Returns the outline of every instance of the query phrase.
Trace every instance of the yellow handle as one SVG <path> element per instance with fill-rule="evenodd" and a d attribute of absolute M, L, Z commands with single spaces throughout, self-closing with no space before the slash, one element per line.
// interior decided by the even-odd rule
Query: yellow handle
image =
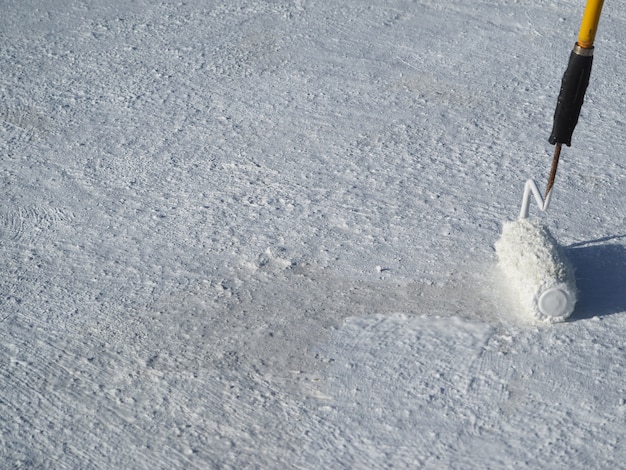
<path fill-rule="evenodd" d="M 581 48 L 588 49 L 592 49 L 594 41 L 604 0 L 588 0 L 584 12 L 577 43 Z"/>

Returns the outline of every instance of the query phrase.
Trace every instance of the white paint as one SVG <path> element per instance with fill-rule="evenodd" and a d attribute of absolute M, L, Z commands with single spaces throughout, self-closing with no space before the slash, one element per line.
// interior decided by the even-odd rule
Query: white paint
<path fill-rule="evenodd" d="M 573 266 L 548 229 L 536 220 L 526 219 L 503 223 L 502 237 L 495 243 L 500 265 L 528 314 L 532 317 L 552 323 L 566 320 L 573 313 L 576 302 L 577 293 Z"/>
<path fill-rule="evenodd" d="M 626 324 L 624 221 L 626 139 L 623 127 L 626 63 L 621 57 L 626 38 L 624 10 L 607 5 L 598 36 L 592 78 L 572 147 L 564 149 L 550 211 L 540 216 L 575 265 L 580 298 L 569 322 L 548 326 L 522 321 L 498 274 L 493 248 L 503 222 L 516 214 L 524 177 L 546 180 L 552 150 L 546 142 L 560 83 L 581 13 L 578 1 L 303 1 L 231 0 L 224 2 L 26 0 L 3 3 L 0 27 L 0 468 L 591 468 L 620 468 L 626 457 L 620 438 L 626 433 L 623 334 Z"/>

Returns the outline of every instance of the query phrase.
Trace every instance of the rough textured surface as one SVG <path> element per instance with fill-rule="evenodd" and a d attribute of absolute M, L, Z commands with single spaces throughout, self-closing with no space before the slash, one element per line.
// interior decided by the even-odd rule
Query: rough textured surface
<path fill-rule="evenodd" d="M 493 246 L 501 232 L 501 222 L 517 215 L 524 179 L 546 180 L 553 149 L 546 142 L 562 75 L 582 12 L 580 0 L 0 0 L 0 469 L 176 469 L 513 468 L 517 469 L 622 468 L 626 460 L 625 315 L 626 87 L 626 10 L 609 1 L 600 25 L 592 80 L 572 147 L 564 150 L 547 224 L 576 266 L 580 299 L 570 321 L 553 325 L 519 320 L 516 303 L 505 296 Z"/>

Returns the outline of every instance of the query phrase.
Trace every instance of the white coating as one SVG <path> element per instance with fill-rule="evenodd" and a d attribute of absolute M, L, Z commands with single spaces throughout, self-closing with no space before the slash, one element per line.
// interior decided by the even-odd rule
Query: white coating
<path fill-rule="evenodd" d="M 516 221 L 503 223 L 502 237 L 495 244 L 500 266 L 515 289 L 525 310 L 536 319 L 549 322 L 558 322 L 567 319 L 574 310 L 577 297 L 573 267 L 548 229 L 536 221 L 529 219 L 520 219 Z"/>
<path fill-rule="evenodd" d="M 519 217 L 523 219 L 527 218 L 529 214 L 529 206 L 531 195 L 534 196 L 536 202 L 540 210 L 545 212 L 549 206 L 552 194 L 552 189 L 544 200 L 534 180 L 528 179 L 525 184 L 522 203 Z"/>

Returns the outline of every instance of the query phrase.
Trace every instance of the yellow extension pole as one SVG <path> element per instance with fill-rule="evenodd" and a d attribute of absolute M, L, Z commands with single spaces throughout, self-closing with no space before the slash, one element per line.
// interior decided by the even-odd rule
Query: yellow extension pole
<path fill-rule="evenodd" d="M 555 112 L 553 129 L 549 139 L 550 144 L 557 144 L 554 161 L 558 161 L 559 144 L 571 145 L 572 134 L 577 123 L 591 71 L 594 51 L 594 42 L 604 1 L 605 0 L 587 0 L 580 28 L 578 39 L 571 53 L 569 62 L 563 78 Z"/>
<path fill-rule="evenodd" d="M 549 138 L 549 142 L 556 145 L 546 191 L 546 199 L 553 186 L 559 161 L 562 144 L 571 145 L 571 138 L 579 117 L 585 94 L 589 81 L 592 66 L 595 38 L 604 0 L 587 0 L 580 28 L 578 39 L 571 53 L 569 62 L 563 78 L 555 112 L 552 132 Z"/>
<path fill-rule="evenodd" d="M 604 1 L 605 0 L 588 0 L 585 9 L 582 20 L 577 43 L 582 48 L 587 49 L 591 49 L 593 45 Z"/>

